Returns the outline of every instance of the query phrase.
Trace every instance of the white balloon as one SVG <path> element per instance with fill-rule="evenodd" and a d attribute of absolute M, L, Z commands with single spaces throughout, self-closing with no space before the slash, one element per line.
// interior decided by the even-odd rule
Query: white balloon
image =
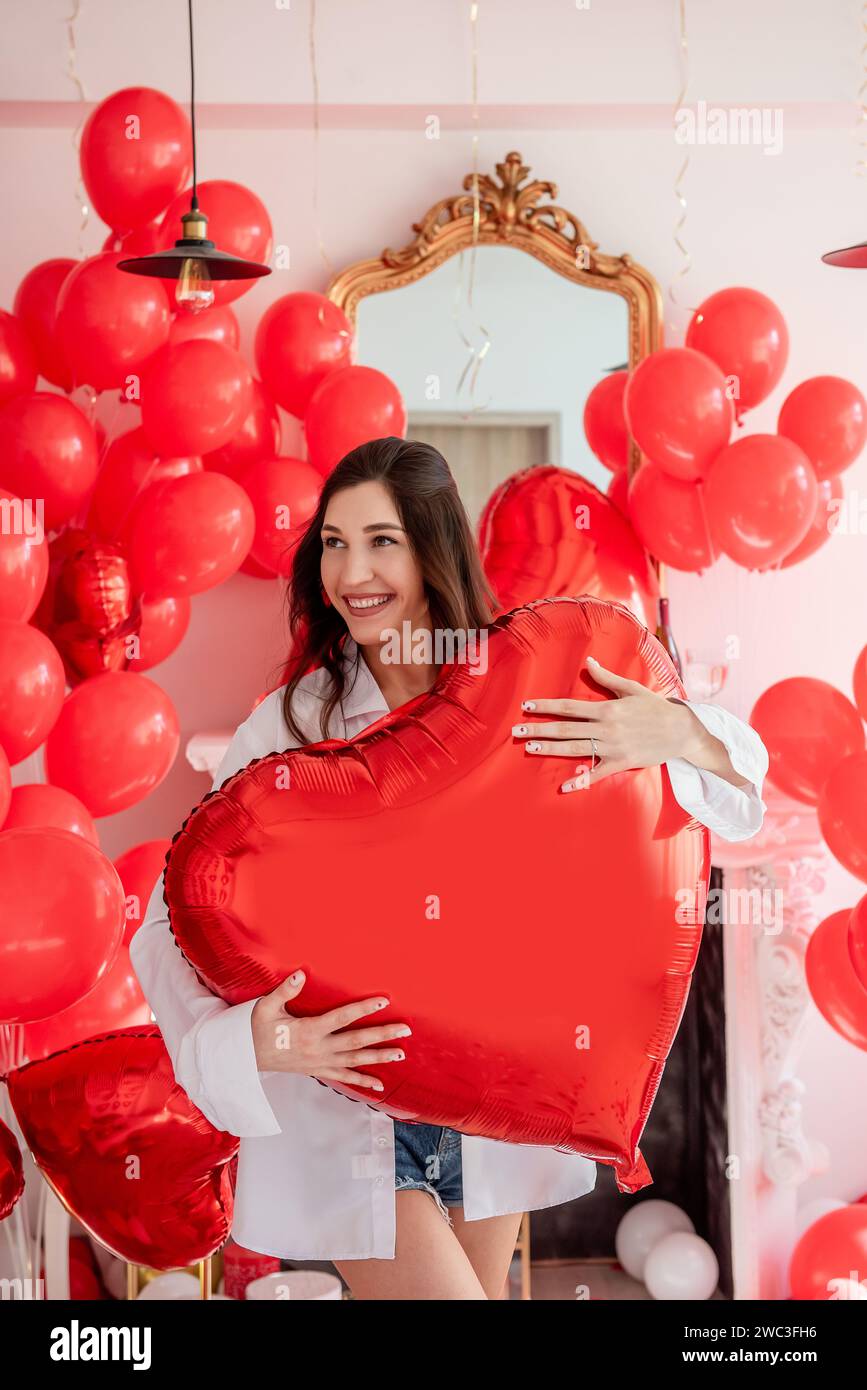
<path fill-rule="evenodd" d="M 796 1214 L 794 1244 L 798 1241 L 808 1228 L 823 1216 L 846 1205 L 843 1201 L 829 1198 L 818 1198 L 811 1201 L 798 1210 Z"/>
<path fill-rule="evenodd" d="M 715 1253 L 705 1240 L 694 1233 L 676 1232 L 666 1236 L 654 1246 L 645 1263 L 645 1284 L 652 1297 L 658 1300 L 703 1301 L 709 1299 L 717 1288 L 719 1269 Z"/>
<path fill-rule="evenodd" d="M 695 1228 L 689 1216 L 676 1204 L 660 1199 L 648 1199 L 635 1204 L 620 1221 L 615 1238 L 615 1247 L 618 1260 L 629 1275 L 638 1280 L 644 1279 L 645 1262 L 650 1252 L 662 1238 L 674 1232 L 693 1232 Z"/>
<path fill-rule="evenodd" d="M 185 1271 L 168 1271 L 155 1276 L 138 1294 L 137 1299 L 143 1301 L 160 1300 L 173 1301 L 179 1299 L 200 1297 L 200 1281 Z"/>

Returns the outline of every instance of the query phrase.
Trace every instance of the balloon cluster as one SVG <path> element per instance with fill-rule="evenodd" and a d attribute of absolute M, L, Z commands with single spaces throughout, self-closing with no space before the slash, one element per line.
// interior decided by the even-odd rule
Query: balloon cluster
<path fill-rule="evenodd" d="M 119 813 L 148 796 L 167 777 L 179 750 L 180 728 L 171 699 L 146 673 L 178 649 L 190 623 L 191 599 L 241 571 L 264 580 L 288 573 L 295 541 L 317 506 L 323 478 L 349 449 L 371 438 L 407 431 L 401 394 L 384 374 L 357 364 L 353 326 L 341 310 L 318 292 L 288 293 L 270 306 L 255 331 L 255 373 L 242 354 L 234 303 L 255 281 L 216 282 L 214 305 L 196 314 L 176 301 L 175 282 L 118 271 L 120 260 L 173 246 L 190 201 L 191 133 L 187 115 L 165 93 L 142 87 L 117 91 L 93 109 L 81 133 L 81 172 L 91 205 L 109 228 L 101 251 L 79 261 L 57 257 L 32 266 L 19 285 L 11 312 L 0 312 L 0 1026 L 0 1074 L 72 1047 L 97 1033 L 149 1024 L 150 1012 L 130 964 L 128 944 L 164 865 L 168 840 L 134 845 L 113 864 L 101 851 L 93 818 Z M 273 253 L 273 233 L 268 211 L 256 193 L 236 182 L 216 179 L 197 184 L 210 236 L 226 253 L 266 263 Z M 281 454 L 281 407 L 302 422 L 307 458 Z M 41 748 L 47 782 L 12 786 L 10 768 Z M 95 408 L 112 395 L 117 403 L 107 420 L 135 411 L 135 426 L 106 439 Z M 0 1196 L 18 1180 L 8 1159 L 0 1172 Z"/>
<path fill-rule="evenodd" d="M 696 310 L 689 324 L 684 347 L 662 349 L 645 358 L 633 372 L 614 372 L 592 389 L 584 409 L 584 429 L 591 450 L 614 474 L 608 493 L 629 518 L 648 551 L 674 569 L 701 573 L 724 553 L 743 568 L 762 570 L 791 566 L 815 552 L 830 536 L 843 492 L 839 475 L 854 462 L 867 440 L 867 402 L 854 384 L 835 376 L 816 376 L 796 386 L 782 404 L 775 433 L 755 433 L 730 442 L 733 425 L 742 425 L 744 414 L 767 398 L 780 381 L 788 358 L 788 330 L 777 305 L 755 289 L 732 287 L 713 294 Z M 626 477 L 630 433 L 641 450 L 642 464 L 631 480 Z"/>
<path fill-rule="evenodd" d="M 795 677 L 776 682 L 758 698 L 749 719 L 761 736 L 769 753 L 768 780 L 793 800 L 814 808 L 822 837 L 838 862 L 857 878 L 867 884 L 867 751 L 864 722 L 867 718 L 867 646 L 856 660 L 853 676 L 853 701 L 827 681 L 809 677 Z M 804 968 L 812 997 L 828 1022 L 847 1040 L 867 1051 L 867 894 L 853 909 L 835 912 L 820 923 L 809 938 Z"/>

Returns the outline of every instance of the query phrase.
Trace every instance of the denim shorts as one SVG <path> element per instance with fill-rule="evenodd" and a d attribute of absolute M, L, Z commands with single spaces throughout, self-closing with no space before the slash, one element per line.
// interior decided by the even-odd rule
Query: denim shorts
<path fill-rule="evenodd" d="M 417 1189 L 426 1191 L 433 1197 L 446 1220 L 452 1224 L 446 1208 L 463 1206 L 461 1147 L 461 1134 L 451 1129 L 425 1124 L 394 1121 L 395 1162 L 395 1190 Z"/>

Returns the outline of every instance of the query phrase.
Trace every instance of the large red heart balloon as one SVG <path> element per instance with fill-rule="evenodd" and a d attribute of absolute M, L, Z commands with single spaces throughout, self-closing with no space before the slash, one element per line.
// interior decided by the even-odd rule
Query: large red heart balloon
<path fill-rule="evenodd" d="M 701 937 L 709 864 L 709 833 L 677 805 L 663 767 L 625 771 L 566 795 L 558 791 L 575 761 L 532 755 L 510 734 L 524 698 L 614 699 L 583 670 L 588 651 L 610 668 L 665 695 L 683 690 L 663 648 L 624 607 L 588 598 L 543 599 L 502 617 L 489 629 L 480 662 L 445 664 L 433 688 L 383 717 L 352 741 L 334 740 L 257 759 L 205 797 L 179 830 L 169 851 L 164 892 L 176 941 L 208 986 L 231 1003 L 257 997 L 303 966 L 308 980 L 290 1012 L 308 1015 L 382 992 L 390 1001 L 381 1021 L 405 1021 L 413 1029 L 403 1063 L 366 1068 L 385 1083 L 374 1104 L 396 1118 L 446 1125 L 468 1134 L 558 1148 L 612 1164 L 620 1190 L 634 1191 L 651 1180 L 637 1147 L 683 1010 Z M 334 1084 L 334 1089 L 358 1100 L 361 1088 Z"/>
<path fill-rule="evenodd" d="M 647 627 L 657 628 L 658 581 L 649 559 L 627 519 L 610 499 L 577 473 L 552 466 L 532 466 L 512 476 L 497 488 L 484 508 L 478 527 L 479 544 L 486 575 L 500 602 L 501 613 L 544 595 L 550 597 L 586 594 L 625 604 Z"/>
<path fill-rule="evenodd" d="M 214 1253 L 228 1238 L 233 1214 L 233 1194 L 227 1167 L 240 1146 L 237 1139 L 214 1128 L 176 1083 L 170 1058 L 157 1028 L 150 1026 L 116 1031 L 95 1037 L 11 1072 L 7 1079 L 10 1098 L 26 1142 L 41 1172 L 67 1209 L 100 1241 L 123 1260 L 161 1270 L 183 1268 Z"/>

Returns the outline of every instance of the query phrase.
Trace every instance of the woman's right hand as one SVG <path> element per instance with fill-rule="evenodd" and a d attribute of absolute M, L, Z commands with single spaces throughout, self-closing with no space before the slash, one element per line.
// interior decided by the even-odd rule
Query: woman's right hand
<path fill-rule="evenodd" d="M 305 983 L 305 972 L 297 971 L 271 992 L 257 999 L 251 1018 L 257 1066 L 260 1071 L 280 1071 L 308 1075 L 324 1081 L 336 1081 L 382 1091 L 383 1085 L 377 1078 L 353 1071 L 355 1067 L 405 1059 L 403 1050 L 374 1046 L 392 1039 L 411 1035 L 411 1029 L 403 1024 L 391 1024 L 342 1032 L 338 1031 L 387 1005 L 389 1001 L 380 996 L 348 1004 L 315 1016 L 295 1017 L 284 1007 L 299 994 Z"/>

